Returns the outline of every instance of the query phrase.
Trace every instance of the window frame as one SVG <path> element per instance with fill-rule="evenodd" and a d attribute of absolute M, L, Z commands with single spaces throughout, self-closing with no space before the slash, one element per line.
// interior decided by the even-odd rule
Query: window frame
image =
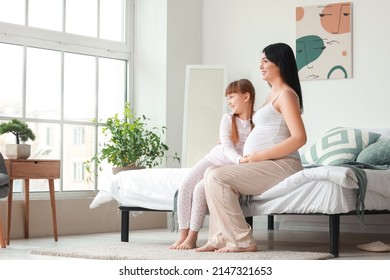
<path fill-rule="evenodd" d="M 3 22 L 0 22 L 0 43 L 12 44 L 22 46 L 26 50 L 27 47 L 31 47 L 58 51 L 62 52 L 62 57 L 65 53 L 72 53 L 93 56 L 97 59 L 99 57 L 103 58 L 118 59 L 126 61 L 127 67 L 126 71 L 127 87 L 125 91 L 124 101 L 133 101 L 133 61 L 132 57 L 133 47 L 133 20 L 134 0 L 125 0 L 125 42 L 119 42 L 56 31 Z M 23 79 L 24 86 L 23 95 L 23 111 L 21 119 L 27 122 L 39 122 L 44 123 L 51 122 L 59 124 L 63 134 L 63 128 L 65 124 L 80 125 L 92 125 L 82 121 L 65 121 L 62 115 L 59 121 L 40 119 L 26 118 L 25 102 L 26 104 L 25 76 Z M 97 182 L 94 182 L 94 190 L 67 191 L 63 191 L 63 178 L 59 179 L 59 191 L 55 193 L 58 198 L 72 198 L 89 197 L 97 193 Z M 48 191 L 31 192 L 31 196 L 37 198 L 47 198 Z M 94 141 L 98 144 L 99 130 L 103 123 L 96 123 L 96 132 Z M 14 199 L 20 199 L 24 198 L 24 192 L 20 193 L 14 193 Z M 60 148 L 61 159 L 63 158 L 63 140 L 61 140 Z M 0 116 L 0 120 L 7 121 L 13 117 Z M 24 70 L 25 72 L 26 58 L 24 54 Z M 98 107 L 98 92 L 96 92 L 97 97 L 96 108 Z M 61 106 L 62 113 L 64 105 L 62 101 Z M 97 152 L 98 145 L 95 145 L 95 152 Z M 61 161 L 61 170 L 63 170 L 63 162 Z M 98 12 L 97 16 L 99 21 L 100 15 Z M 62 64 L 64 63 L 62 58 Z"/>

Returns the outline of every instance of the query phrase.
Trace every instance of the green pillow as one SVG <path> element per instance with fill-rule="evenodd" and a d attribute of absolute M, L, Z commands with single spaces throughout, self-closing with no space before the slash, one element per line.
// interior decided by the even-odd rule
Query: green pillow
<path fill-rule="evenodd" d="M 380 136 L 380 134 L 361 130 L 360 129 L 340 127 L 336 127 L 325 133 L 317 142 L 304 152 L 301 157 L 303 165 L 335 165 L 355 160 L 359 154 L 363 149 L 376 141 Z"/>
<path fill-rule="evenodd" d="M 385 139 L 387 140 L 381 140 L 370 145 L 364 149 L 362 151 L 358 156 L 356 161 L 364 163 L 366 163 L 374 165 L 390 165 L 390 138 L 389 140 Z"/>

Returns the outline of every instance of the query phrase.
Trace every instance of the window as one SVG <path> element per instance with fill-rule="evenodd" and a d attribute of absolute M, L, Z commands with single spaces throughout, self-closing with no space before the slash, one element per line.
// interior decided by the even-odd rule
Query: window
<path fill-rule="evenodd" d="M 17 24 L 19 24 L 23 25 L 25 23 L 25 19 L 26 1 L 24 0 L 0 0 L 0 21 Z"/>
<path fill-rule="evenodd" d="M 130 9 L 132 0 L 34 0 L 0 0 L 0 22 L 22 25 L 46 30 L 50 30 L 115 41 L 122 42 L 126 42 L 126 20 L 131 18 L 129 7 Z"/>
<path fill-rule="evenodd" d="M 93 37 L 97 37 L 98 27 L 97 17 L 98 7 L 98 1 L 94 0 L 82 0 L 84 1 L 76 0 L 66 0 L 66 10 L 65 8 L 66 17 L 65 32 L 88 36 Z"/>
<path fill-rule="evenodd" d="M 26 60 L 26 102 L 25 106 L 26 110 L 26 117 L 31 118 L 50 119 L 61 120 L 61 100 L 62 68 L 62 52 L 56 51 L 27 47 Z"/>
<path fill-rule="evenodd" d="M 53 128 L 51 127 L 46 127 L 45 135 L 46 137 L 46 145 L 48 146 L 52 146 L 53 144 Z"/>
<path fill-rule="evenodd" d="M 23 70 L 24 58 L 23 60 L 24 52 L 23 47 L 14 45 L 0 43 L 0 77 L 7 77 L 6 79 L 2 78 L 0 85 L 0 116 L 19 117 L 22 115 L 22 102 L 23 82 L 24 68 Z"/>
<path fill-rule="evenodd" d="M 73 165 L 73 180 L 76 182 L 83 182 L 85 178 L 85 169 L 84 162 L 74 162 Z"/>
<path fill-rule="evenodd" d="M 52 30 L 59 31 L 63 31 L 63 25 L 62 27 L 63 19 L 63 0 L 29 0 L 28 19 L 28 26 Z"/>
<path fill-rule="evenodd" d="M 64 58 L 64 119 L 71 121 L 73 120 L 86 121 L 90 120 L 96 117 L 95 111 L 96 97 L 96 61 L 95 57 L 91 56 L 75 54 L 65 53 Z"/>
<path fill-rule="evenodd" d="M 73 128 L 73 145 L 77 146 L 78 145 L 83 145 L 85 143 L 84 136 L 85 133 L 84 132 L 85 130 L 83 126 L 77 126 Z"/>
<path fill-rule="evenodd" d="M 0 0 L 0 65 L 0 76 L 5 77 L 0 84 L 0 123 L 15 118 L 25 120 L 36 135 L 35 141 L 31 142 L 31 158 L 61 159 L 61 180 L 56 180 L 55 184 L 56 190 L 64 193 L 70 191 L 95 191 L 99 182 L 89 182 L 83 163 L 92 157 L 97 150 L 101 139 L 101 122 L 116 113 L 122 112 L 125 101 L 129 100 L 128 84 L 131 79 L 130 67 L 131 41 L 131 18 L 132 0 Z M 46 181 L 32 180 L 30 184 L 31 191 L 47 191 Z M 4 151 L 6 143 L 13 143 L 13 135 L 0 135 L 0 150 Z M 16 182 L 14 191 L 18 192 L 22 191 L 21 182 Z"/>

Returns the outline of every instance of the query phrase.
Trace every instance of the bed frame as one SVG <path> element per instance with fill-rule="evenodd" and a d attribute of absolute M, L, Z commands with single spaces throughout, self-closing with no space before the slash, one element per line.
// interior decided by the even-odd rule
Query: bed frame
<path fill-rule="evenodd" d="M 320 213 L 304 214 L 287 213 L 277 214 L 272 214 L 268 215 L 268 221 L 267 230 L 274 230 L 274 216 L 277 215 L 325 215 L 329 217 L 329 253 L 337 257 L 339 256 L 340 229 L 340 216 L 356 215 L 356 210 L 351 212 L 338 214 L 324 214 Z M 119 206 L 119 210 L 121 211 L 121 242 L 129 242 L 129 213 L 132 211 L 143 211 L 166 212 L 173 212 L 170 210 L 158 210 L 150 209 L 139 207 L 131 207 Z M 384 210 L 366 210 L 363 215 L 384 214 L 390 214 L 390 211 Z M 246 217 L 246 221 L 253 227 L 253 217 Z"/>
<path fill-rule="evenodd" d="M 329 253 L 335 256 L 335 257 L 339 257 L 340 230 L 340 216 L 346 216 L 357 215 L 357 211 L 352 211 L 347 213 L 333 214 L 312 213 L 304 214 L 287 213 L 268 215 L 268 227 L 267 225 L 268 230 L 274 230 L 274 216 L 277 215 L 317 215 L 328 216 L 329 220 Z M 390 214 L 390 211 L 386 210 L 366 210 L 363 215 L 386 214 Z M 249 217 L 252 218 L 254 217 Z"/>

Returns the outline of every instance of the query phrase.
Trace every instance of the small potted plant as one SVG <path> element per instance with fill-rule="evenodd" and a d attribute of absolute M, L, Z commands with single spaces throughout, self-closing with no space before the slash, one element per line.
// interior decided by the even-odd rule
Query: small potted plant
<path fill-rule="evenodd" d="M 24 143 L 29 140 L 35 141 L 35 136 L 34 132 L 30 129 L 26 123 L 17 119 L 13 119 L 8 122 L 0 123 L 0 135 L 7 133 L 13 133 L 16 139 L 16 144 L 6 144 L 6 148 L 5 155 L 10 159 L 26 159 L 30 157 L 31 151 L 31 145 Z"/>
<path fill-rule="evenodd" d="M 167 145 L 162 141 L 161 137 L 167 131 L 165 126 L 160 128 L 154 127 L 150 128 L 148 123 L 149 119 L 143 115 L 140 118 L 133 113 L 128 102 L 124 106 L 123 118 L 119 118 L 117 114 L 107 119 L 102 130 L 103 135 L 108 138 L 108 141 L 102 144 L 101 150 L 89 160 L 85 162 L 86 170 L 91 174 L 98 174 L 92 171 L 92 167 L 96 167 L 98 171 L 102 171 L 101 163 L 105 160 L 113 166 L 113 173 L 115 174 L 120 171 L 128 169 L 145 168 L 152 168 L 162 163 L 164 159 L 169 157 L 166 154 L 169 149 Z M 180 162 L 176 152 L 171 158 Z"/>

